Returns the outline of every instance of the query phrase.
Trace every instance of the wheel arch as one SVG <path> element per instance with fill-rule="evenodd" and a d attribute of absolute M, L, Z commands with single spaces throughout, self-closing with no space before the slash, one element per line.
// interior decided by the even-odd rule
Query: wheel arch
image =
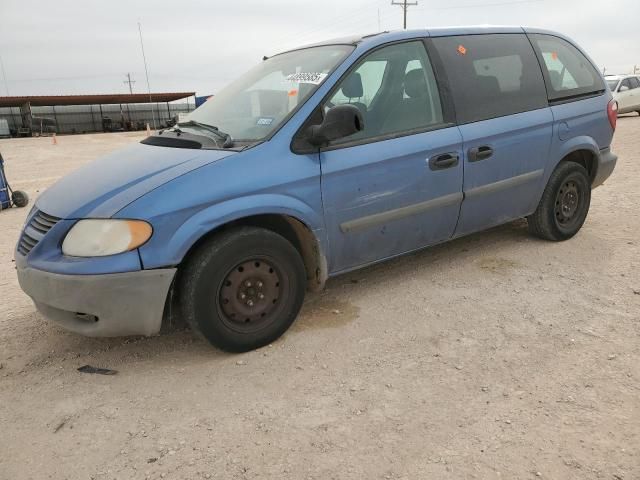
<path fill-rule="evenodd" d="M 311 206 L 296 198 L 275 194 L 263 194 L 238 198 L 212 205 L 193 215 L 176 229 L 167 240 L 164 250 L 171 252 L 173 259 L 171 263 L 179 267 L 186 262 L 196 249 L 211 237 L 222 231 L 239 226 L 253 226 L 267 229 L 281 235 L 293 244 L 301 255 L 307 271 L 308 289 L 314 291 L 322 289 L 328 277 L 328 265 L 326 257 L 326 238 L 324 234 L 324 222 L 322 216 Z"/>
<path fill-rule="evenodd" d="M 563 144 L 562 148 L 557 157 L 559 159 L 547 175 L 547 181 L 553 171 L 563 162 L 571 161 L 581 165 L 587 170 L 591 183 L 595 180 L 598 168 L 598 160 L 600 153 L 598 145 L 592 138 L 585 136 L 575 137 Z"/>
<path fill-rule="evenodd" d="M 191 245 L 184 255 L 180 265 L 184 264 L 202 244 L 206 243 L 210 238 L 224 231 L 243 226 L 252 226 L 266 229 L 282 236 L 290 242 L 300 254 L 306 269 L 308 291 L 321 291 L 328 277 L 328 271 L 327 262 L 319 239 L 311 228 L 304 222 L 295 216 L 282 213 L 262 213 L 238 217 L 217 226 L 200 237 Z"/>

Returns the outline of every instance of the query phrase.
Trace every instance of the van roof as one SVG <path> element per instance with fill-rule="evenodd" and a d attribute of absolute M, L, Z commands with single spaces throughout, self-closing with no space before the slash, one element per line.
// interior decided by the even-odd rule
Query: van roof
<path fill-rule="evenodd" d="M 541 33 L 552 34 L 563 38 L 567 37 L 556 32 L 551 31 L 534 27 L 495 25 L 477 25 L 473 26 L 428 27 L 421 29 L 386 31 L 361 35 L 353 35 L 345 37 L 334 38 L 290 49 L 289 51 L 328 45 L 356 45 L 364 43 L 368 43 L 377 44 L 392 41 L 418 37 L 431 37 L 480 34 L 511 33 Z"/>

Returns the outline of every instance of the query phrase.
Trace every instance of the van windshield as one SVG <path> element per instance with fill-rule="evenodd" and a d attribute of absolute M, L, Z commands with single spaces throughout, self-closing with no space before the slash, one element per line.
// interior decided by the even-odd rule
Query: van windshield
<path fill-rule="evenodd" d="M 349 45 L 328 45 L 303 49 L 280 54 L 265 60 L 226 87 L 189 115 L 185 120 L 217 127 L 221 131 L 230 135 L 234 141 L 245 142 L 259 141 L 267 137 L 274 131 L 315 92 L 329 74 L 353 51 L 354 47 Z"/>

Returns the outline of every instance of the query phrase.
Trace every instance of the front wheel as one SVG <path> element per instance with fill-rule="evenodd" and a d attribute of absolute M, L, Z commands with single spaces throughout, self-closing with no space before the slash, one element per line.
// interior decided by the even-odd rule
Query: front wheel
<path fill-rule="evenodd" d="M 181 271 L 180 298 L 184 314 L 192 329 L 202 335 L 214 346 L 227 351 L 242 352 L 261 347 L 279 338 L 293 323 L 302 305 L 306 288 L 306 272 L 301 256 L 293 245 L 280 235 L 265 229 L 250 227 L 241 227 L 215 236 L 200 246 Z"/>
<path fill-rule="evenodd" d="M 563 162 L 555 169 L 550 178 L 535 212 L 527 218 L 530 232 L 541 238 L 553 241 L 561 241 L 571 238 L 580 230 L 586 219 L 590 207 L 591 187 L 587 172 L 583 166 L 573 162 Z"/>

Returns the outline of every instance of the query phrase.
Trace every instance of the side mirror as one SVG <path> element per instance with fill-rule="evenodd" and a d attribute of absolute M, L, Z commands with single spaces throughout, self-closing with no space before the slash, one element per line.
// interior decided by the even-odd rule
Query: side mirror
<path fill-rule="evenodd" d="M 621 85 L 623 86 L 620 86 L 618 91 L 620 92 L 624 92 L 629 90 L 631 89 L 627 86 L 625 85 Z"/>
<path fill-rule="evenodd" d="M 320 146 L 326 144 L 331 141 L 347 137 L 363 130 L 364 124 L 363 116 L 360 110 L 353 105 L 347 104 L 335 106 L 329 109 L 326 114 L 322 124 L 311 126 L 308 131 L 308 142 L 315 146 Z"/>

